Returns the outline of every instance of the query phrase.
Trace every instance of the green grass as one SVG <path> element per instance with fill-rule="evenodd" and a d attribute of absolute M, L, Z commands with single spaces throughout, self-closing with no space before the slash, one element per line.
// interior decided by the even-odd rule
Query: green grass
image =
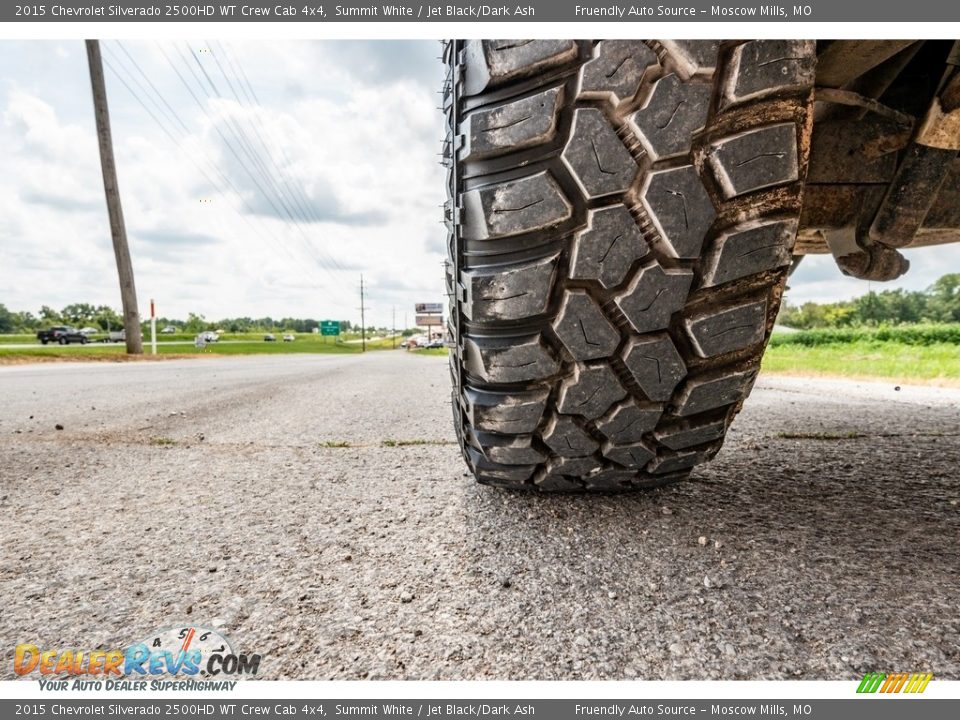
<path fill-rule="evenodd" d="M 907 382 L 914 380 L 951 383 L 960 381 L 960 345 L 945 343 L 919 345 L 871 340 L 826 344 L 808 345 L 792 342 L 772 342 L 763 359 L 762 369 L 768 372 L 786 374 L 889 378 Z"/>
<path fill-rule="evenodd" d="M 960 383 L 960 324 L 927 324 L 906 326 L 814 329 L 791 333 L 777 333 L 773 335 L 762 363 L 762 370 L 773 373 L 898 379 L 904 382 L 919 381 L 938 383 Z"/>
<path fill-rule="evenodd" d="M 792 345 L 813 346 L 862 343 L 866 342 L 891 343 L 914 346 L 925 346 L 945 344 L 960 345 L 960 324 L 918 324 L 897 326 L 844 328 L 828 328 L 807 330 L 791 333 L 777 333 L 772 336 L 771 345 Z"/>
<path fill-rule="evenodd" d="M 294 342 L 265 342 L 261 333 L 241 335 L 224 335 L 220 342 L 207 344 L 203 349 L 199 349 L 191 342 L 187 344 L 158 344 L 158 354 L 193 355 L 288 354 L 293 353 L 354 354 L 362 352 L 361 343 L 338 343 L 333 339 L 311 334 L 298 335 Z M 0 337 L 0 358 L 33 358 L 38 357 L 75 359 L 79 358 L 98 359 L 120 358 L 126 352 L 123 343 L 90 343 L 86 345 L 73 344 L 65 346 L 54 344 L 44 346 L 36 342 L 34 336 L 4 335 Z M 393 348 L 394 342 L 390 339 L 367 341 L 367 350 L 388 350 Z M 31 343 L 30 348 L 15 348 L 3 347 L 12 343 Z M 150 343 L 145 340 L 144 349 L 147 355 L 150 351 Z M 167 336 L 161 340 L 176 339 L 176 336 Z M 399 339 L 395 342 L 399 347 Z"/>

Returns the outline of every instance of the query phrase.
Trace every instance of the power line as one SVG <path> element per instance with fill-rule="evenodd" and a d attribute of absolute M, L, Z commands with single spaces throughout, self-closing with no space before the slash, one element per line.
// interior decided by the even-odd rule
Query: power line
<path fill-rule="evenodd" d="M 343 269 L 336 260 L 323 252 L 317 251 L 303 227 L 290 211 L 283 199 L 282 194 L 272 176 L 253 150 L 249 140 L 231 116 L 227 115 L 226 118 L 240 144 L 249 158 L 258 166 L 268 183 L 272 185 L 279 201 L 288 217 L 303 237 L 304 244 L 315 257 L 320 265 L 334 277 L 331 271 L 327 267 L 327 263 L 331 263 L 339 270 Z M 283 215 L 273 200 L 256 180 L 230 144 L 232 151 L 244 167 L 279 217 Z M 210 99 L 214 99 L 204 87 L 203 82 L 179 48 L 175 46 L 182 59 L 187 66 L 203 93 Z M 187 49 L 191 52 L 196 63 L 219 99 L 219 90 L 208 74 L 194 51 L 186 44 Z M 219 135 L 227 142 L 223 134 L 214 124 Z"/>
<path fill-rule="evenodd" d="M 114 75 L 178 149 L 183 152 L 215 190 L 224 195 L 223 190 L 217 187 L 217 183 L 195 159 L 195 153 L 187 152 L 182 143 L 157 116 L 135 90 L 130 85 L 125 78 L 113 64 L 105 58 L 105 63 Z M 243 195 L 232 182 L 215 164 L 211 163 L 214 170 L 224 182 L 256 218 L 257 214 Z M 291 253 L 287 244 L 277 240 L 276 236 L 268 229 L 268 239 L 283 251 L 296 263 L 297 267 L 302 269 L 301 260 Z M 185 136 L 189 136 L 189 130 L 179 115 L 164 98 L 164 102 L 171 111 L 179 124 L 183 127 Z M 255 235 L 261 235 L 244 214 L 236 214 Z M 145 95 L 149 94 L 128 69 L 129 77 Z M 123 66 L 117 57 L 111 53 L 116 63 Z M 154 90 L 159 93 L 154 86 Z"/>
<path fill-rule="evenodd" d="M 238 58 L 235 64 L 228 49 L 221 43 L 217 42 L 226 62 L 237 80 L 237 84 L 250 104 L 259 108 L 263 107 Z M 298 183 L 290 183 L 288 179 L 284 179 L 293 190 L 293 197 L 313 222 L 319 223 L 323 222 L 317 214 L 302 188 Z M 264 126 L 258 113 L 254 112 L 253 117 L 258 128 L 257 133 L 262 145 L 266 150 L 267 144 L 260 131 L 266 134 L 271 134 Z M 282 142 L 278 142 L 275 136 L 271 136 L 280 152 L 283 167 L 290 167 L 290 161 Z M 213 53 L 214 59 L 226 78 L 226 74 L 219 62 L 218 55 L 221 53 Z M 228 78 L 228 84 L 232 85 Z"/>

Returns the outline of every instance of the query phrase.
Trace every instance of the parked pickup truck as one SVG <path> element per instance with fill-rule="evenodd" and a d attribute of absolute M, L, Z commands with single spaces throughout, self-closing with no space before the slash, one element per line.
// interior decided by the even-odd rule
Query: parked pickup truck
<path fill-rule="evenodd" d="M 57 342 L 62 345 L 67 345 L 73 343 L 85 344 L 89 341 L 87 335 L 70 326 L 54 326 L 49 329 L 38 331 L 37 338 L 44 346 L 50 342 Z"/>

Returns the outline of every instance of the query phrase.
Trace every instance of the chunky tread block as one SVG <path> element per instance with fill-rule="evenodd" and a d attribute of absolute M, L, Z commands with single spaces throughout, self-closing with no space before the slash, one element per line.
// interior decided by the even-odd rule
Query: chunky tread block
<path fill-rule="evenodd" d="M 545 171 L 525 178 L 469 191 L 462 196 L 464 217 L 461 232 L 463 238 L 471 240 L 495 239 L 548 228 L 559 224 L 571 216 L 572 208 L 556 181 Z"/>
<path fill-rule="evenodd" d="M 667 243 L 670 254 L 680 258 L 694 258 L 699 257 L 705 234 L 712 224 L 716 216 L 716 211 L 695 167 L 688 165 L 650 173 L 647 177 L 641 191 L 641 201 L 662 239 Z"/>
<path fill-rule="evenodd" d="M 599 443 L 595 440 L 569 416 L 557 415 L 550 420 L 542 435 L 543 440 L 558 456 L 567 457 L 581 457 L 591 455 L 599 449 Z"/>
<path fill-rule="evenodd" d="M 471 374 L 488 382 L 513 383 L 544 379 L 556 373 L 559 367 L 557 360 L 550 354 L 540 335 L 536 334 L 517 338 L 469 338 L 464 342 L 465 365 Z"/>
<path fill-rule="evenodd" d="M 466 402 L 466 413 L 472 427 L 479 431 L 499 433 L 510 433 L 523 434 L 533 432 L 539 424 L 546 407 L 549 391 L 546 387 L 539 390 L 520 392 L 487 392 L 468 387 L 463 391 Z"/>
<path fill-rule="evenodd" d="M 631 398 L 616 405 L 600 419 L 596 423 L 598 430 L 615 444 L 629 444 L 639 442 L 645 434 L 651 431 L 655 428 L 663 413 L 662 408 L 658 407 L 641 407 Z"/>
<path fill-rule="evenodd" d="M 631 125 L 640 139 L 649 155 L 655 160 L 686 154 L 690 151 L 694 134 L 705 127 L 712 90 L 710 83 L 685 83 L 674 73 L 656 81 L 651 95 L 644 106 L 631 116 Z"/>
<path fill-rule="evenodd" d="M 461 273 L 465 293 L 462 309 L 465 316 L 473 321 L 514 320 L 542 314 L 547 308 L 556 273 L 558 256 L 554 255 L 520 264 L 472 269 Z"/>
<path fill-rule="evenodd" d="M 712 72 L 716 66 L 719 46 L 719 41 L 709 40 L 705 41 L 693 40 L 661 40 L 660 44 L 677 66 L 677 71 L 685 80 L 697 73 Z"/>
<path fill-rule="evenodd" d="M 633 264 L 650 253 L 648 246 L 628 209 L 621 204 L 590 211 L 588 215 L 588 228 L 575 236 L 573 243 L 570 276 L 575 279 L 595 280 L 608 289 L 622 283 Z"/>
<path fill-rule="evenodd" d="M 626 191 L 631 185 L 639 170 L 635 160 L 600 110 L 593 108 L 585 108 L 576 111 L 572 137 L 563 152 L 562 158 L 587 198 L 597 198 Z"/>
<path fill-rule="evenodd" d="M 711 377 L 695 377 L 689 379 L 681 390 L 676 402 L 676 413 L 680 416 L 688 416 L 740 402 L 749 394 L 756 376 L 756 370 L 747 370 Z"/>
<path fill-rule="evenodd" d="M 605 457 L 614 462 L 629 468 L 641 468 L 654 457 L 655 453 L 643 442 L 639 442 L 619 445 L 607 442 L 602 446 L 602 453 Z"/>
<path fill-rule="evenodd" d="M 579 90 L 580 97 L 593 98 L 610 96 L 615 103 L 633 98 L 637 93 L 647 69 L 657 64 L 657 54 L 649 47 L 640 41 L 622 40 L 605 40 L 598 43 L 594 50 L 594 58 L 585 64 L 580 71 Z"/>
<path fill-rule="evenodd" d="M 476 160 L 493 157 L 549 142 L 557 135 L 557 119 L 563 88 L 555 87 L 544 92 L 493 108 L 475 111 L 465 119 L 463 131 L 466 141 L 461 156 L 461 160 Z"/>
<path fill-rule="evenodd" d="M 669 336 L 665 334 L 657 334 L 631 339 L 624 350 L 624 363 L 648 399 L 655 401 L 664 401 L 669 400 L 676 386 L 686 376 L 686 369 L 683 360 Z"/>
<path fill-rule="evenodd" d="M 648 465 L 648 472 L 655 474 L 665 474 L 687 469 L 704 462 L 713 457 L 714 452 L 699 450 L 685 450 L 680 452 L 666 453 L 659 456 Z"/>
<path fill-rule="evenodd" d="M 488 460 L 481 452 L 470 446 L 466 446 L 465 452 L 472 466 L 479 475 L 483 477 L 485 482 L 507 486 L 514 484 L 523 484 L 530 480 L 537 469 L 537 465 L 504 465 Z"/>
<path fill-rule="evenodd" d="M 544 472 L 534 479 L 534 485 L 540 490 L 547 492 L 555 492 L 559 493 L 572 492 L 579 492 L 584 489 L 583 484 L 568 477 L 546 473 Z"/>
<path fill-rule="evenodd" d="M 584 490 L 596 492 L 621 492 L 631 488 L 637 473 L 633 470 L 620 469 L 611 467 L 583 478 Z"/>
<path fill-rule="evenodd" d="M 792 258 L 791 252 L 798 231 L 798 220 L 780 220 L 771 222 L 752 221 L 736 227 L 721 234 L 716 240 L 713 248 L 706 258 L 701 284 L 705 287 L 712 287 L 755 274 L 788 266 Z"/>
<path fill-rule="evenodd" d="M 812 106 L 811 44 L 776 41 L 493 41 L 452 41 L 444 54 L 450 66 L 443 101 L 449 134 L 443 148 L 449 192 L 443 218 L 449 233 L 446 287 L 451 305 L 453 412 L 464 458 L 480 483 L 543 492 L 619 492 L 677 482 L 718 452 L 730 422 L 751 390 L 787 272 L 801 206 Z"/>
<path fill-rule="evenodd" d="M 664 329 L 669 325 L 672 315 L 682 309 L 693 280 L 693 272 L 681 269 L 665 270 L 658 264 L 650 266 L 642 267 L 624 291 L 615 297 L 615 303 L 637 332 L 642 333 Z"/>
<path fill-rule="evenodd" d="M 781 123 L 748 131 L 717 141 L 707 150 L 707 159 L 725 196 L 731 198 L 759 190 L 791 183 L 799 179 L 799 164 L 797 151 L 796 126 L 792 123 Z"/>
<path fill-rule="evenodd" d="M 501 85 L 508 81 L 531 76 L 572 61 L 577 57 L 578 49 L 575 40 L 483 40 L 467 41 L 464 53 L 464 64 L 466 68 L 463 91 L 467 95 L 475 95 L 489 88 Z"/>
<path fill-rule="evenodd" d="M 546 459 L 544 453 L 532 446 L 533 435 L 519 435 L 509 436 L 489 434 L 478 434 L 476 438 L 486 458 L 492 462 L 504 465 L 535 465 L 541 463 Z"/>
<path fill-rule="evenodd" d="M 574 365 L 574 375 L 564 380 L 559 391 L 558 411 L 565 414 L 577 414 L 589 419 L 596 419 L 606 412 L 612 405 L 625 397 L 628 393 L 607 363 L 579 364 Z"/>
<path fill-rule="evenodd" d="M 559 457 L 549 460 L 546 465 L 547 472 L 551 474 L 563 475 L 581 477 L 599 471 L 603 469 L 603 463 L 593 456 L 585 456 L 581 457 Z"/>
<path fill-rule="evenodd" d="M 693 424 L 675 426 L 656 431 L 654 437 L 661 445 L 672 450 L 681 450 L 711 442 L 722 438 L 726 430 L 726 423 L 723 419 L 699 425 Z"/>
<path fill-rule="evenodd" d="M 725 75 L 720 106 L 726 108 L 734 104 L 793 90 L 802 90 L 813 85 L 816 71 L 816 42 L 809 40 L 754 40 L 739 46 L 733 50 Z"/>
<path fill-rule="evenodd" d="M 584 290 L 574 290 L 565 292 L 560 310 L 553 325 L 554 331 L 573 358 L 581 361 L 610 356 L 620 343 L 620 334 L 604 315 L 597 303 Z"/>
<path fill-rule="evenodd" d="M 704 359 L 743 349 L 760 342 L 764 339 L 767 310 L 766 298 L 719 310 L 708 309 L 683 321 L 695 352 Z"/>

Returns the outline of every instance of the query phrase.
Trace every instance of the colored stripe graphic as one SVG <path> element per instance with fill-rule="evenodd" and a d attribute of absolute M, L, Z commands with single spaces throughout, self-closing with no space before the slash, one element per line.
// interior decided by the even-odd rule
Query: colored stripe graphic
<path fill-rule="evenodd" d="M 894 694 L 899 693 L 916 694 L 923 693 L 933 676 L 931 673 L 895 673 L 891 674 L 879 673 L 867 673 L 863 678 L 856 691 L 857 693 L 866 694 L 878 693 L 885 694 Z"/>
<path fill-rule="evenodd" d="M 864 677 L 860 685 L 857 690 L 857 693 L 875 693 L 887 675 L 880 673 L 867 673 Z"/>

